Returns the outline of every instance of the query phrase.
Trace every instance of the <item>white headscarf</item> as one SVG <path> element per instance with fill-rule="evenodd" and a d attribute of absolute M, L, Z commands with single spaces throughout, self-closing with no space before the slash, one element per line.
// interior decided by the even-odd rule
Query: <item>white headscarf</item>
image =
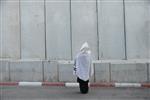
<path fill-rule="evenodd" d="M 82 53 L 86 53 L 91 54 L 91 52 L 89 46 L 87 42 L 86 42 L 81 46 L 80 50 Z"/>

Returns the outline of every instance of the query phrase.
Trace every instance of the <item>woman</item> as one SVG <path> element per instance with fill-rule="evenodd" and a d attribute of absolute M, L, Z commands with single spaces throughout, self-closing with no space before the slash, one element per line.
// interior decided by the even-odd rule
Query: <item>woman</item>
<path fill-rule="evenodd" d="M 77 77 L 77 82 L 79 83 L 80 91 L 80 92 L 84 94 L 88 93 L 89 88 L 88 85 L 90 77 L 92 76 L 94 72 L 93 71 L 92 61 L 91 56 L 91 52 L 87 42 L 85 42 L 82 46 L 79 53 L 77 55 L 75 59 L 74 68 L 74 75 L 78 76 Z"/>

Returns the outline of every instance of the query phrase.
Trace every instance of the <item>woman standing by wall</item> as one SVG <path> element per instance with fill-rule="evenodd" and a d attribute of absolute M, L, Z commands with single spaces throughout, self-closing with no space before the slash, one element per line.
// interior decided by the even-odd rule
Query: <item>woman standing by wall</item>
<path fill-rule="evenodd" d="M 73 74 L 77 76 L 77 82 L 79 83 L 80 91 L 80 92 L 85 94 L 88 93 L 89 88 L 88 85 L 90 77 L 92 76 L 94 72 L 92 64 L 92 61 L 91 52 L 87 42 L 85 42 L 82 46 L 79 53 L 77 55 L 75 59 L 74 66 L 74 72 Z"/>

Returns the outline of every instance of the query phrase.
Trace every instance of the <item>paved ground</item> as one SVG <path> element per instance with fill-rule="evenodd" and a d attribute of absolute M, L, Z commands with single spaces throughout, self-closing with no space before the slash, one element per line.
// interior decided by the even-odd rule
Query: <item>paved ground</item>
<path fill-rule="evenodd" d="M 91 88 L 89 93 L 87 94 L 80 94 L 79 89 L 77 88 L 55 87 L 0 87 L 1 92 L 0 93 L 1 100 L 150 100 L 150 87 L 149 89 L 147 88 Z"/>

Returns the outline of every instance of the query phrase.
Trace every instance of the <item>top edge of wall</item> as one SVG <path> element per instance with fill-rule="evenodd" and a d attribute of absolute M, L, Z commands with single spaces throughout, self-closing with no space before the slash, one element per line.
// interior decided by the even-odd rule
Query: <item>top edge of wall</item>
<path fill-rule="evenodd" d="M 137 63 L 150 63 L 150 59 L 131 59 L 129 60 L 93 60 L 93 63 L 104 63 L 119 64 L 127 64 L 130 63 L 128 64 L 132 63 L 130 64 L 134 63 L 132 64 Z M 13 62 L 37 62 L 35 61 L 40 62 L 56 62 L 62 64 L 72 64 L 75 62 L 72 60 L 49 60 L 35 59 L 0 59 L 0 61 Z"/>

